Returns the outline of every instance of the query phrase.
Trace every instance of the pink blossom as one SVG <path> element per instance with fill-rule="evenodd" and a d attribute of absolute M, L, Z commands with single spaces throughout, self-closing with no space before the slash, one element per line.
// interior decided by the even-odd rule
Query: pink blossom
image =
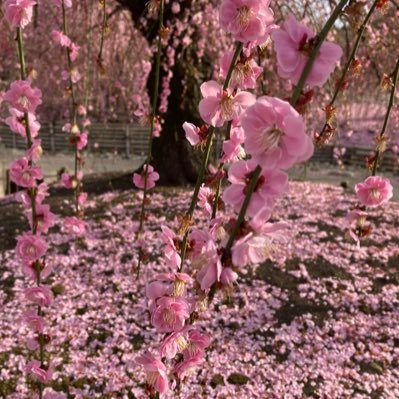
<path fill-rule="evenodd" d="M 201 141 L 200 132 L 200 128 L 191 123 L 185 122 L 184 121 L 183 127 L 187 139 L 192 146 L 194 146 L 200 143 Z"/>
<path fill-rule="evenodd" d="M 228 267 L 224 267 L 222 270 L 221 274 L 220 279 L 221 284 L 225 286 L 231 286 L 238 278 L 238 274 L 231 269 L 233 268 Z"/>
<path fill-rule="evenodd" d="M 13 162 L 10 166 L 10 179 L 16 184 L 21 187 L 31 188 L 36 186 L 36 181 L 43 179 L 43 172 L 41 168 L 36 166 L 29 165 L 29 161 L 25 158 L 21 158 L 23 159 L 18 159 Z"/>
<path fill-rule="evenodd" d="M 191 357 L 183 360 L 178 363 L 174 366 L 173 373 L 180 379 L 182 379 L 188 375 L 193 371 L 193 369 L 203 362 L 203 361 L 202 357 L 197 356 L 199 357 Z"/>
<path fill-rule="evenodd" d="M 315 36 L 314 32 L 302 23 L 298 22 L 292 14 L 291 14 L 283 24 L 281 28 L 273 31 L 272 36 L 277 57 L 278 71 L 279 76 L 285 79 L 290 79 L 292 83 L 297 84 L 303 71 L 309 55 L 315 44 L 314 40 Z M 306 82 L 310 87 L 319 86 L 323 86 L 335 68 L 342 55 L 342 50 L 340 46 L 334 43 L 328 42 L 324 42 L 321 47 L 314 63 L 311 71 L 307 78 Z"/>
<path fill-rule="evenodd" d="M 160 297 L 156 302 L 156 308 L 153 313 L 151 318 L 153 326 L 160 332 L 168 332 L 179 331 L 184 327 L 186 319 L 188 319 L 190 315 L 189 312 L 189 306 L 185 299 L 181 298 L 165 297 Z"/>
<path fill-rule="evenodd" d="M 46 252 L 48 248 L 46 241 L 40 236 L 34 235 L 30 232 L 27 232 L 17 237 L 16 253 L 23 261 L 27 263 L 31 263 L 36 261 L 42 257 Z"/>
<path fill-rule="evenodd" d="M 79 180 L 80 182 L 83 177 L 83 174 L 79 173 L 78 174 L 76 177 L 73 175 L 68 174 L 70 173 L 64 172 L 61 176 L 61 180 L 60 178 L 61 183 L 65 188 L 69 189 L 73 188 L 73 189 L 77 187 Z"/>
<path fill-rule="evenodd" d="M 24 113 L 14 108 L 10 108 L 10 112 L 11 116 L 5 119 L 5 123 L 9 126 L 11 131 L 18 134 L 26 139 L 26 131 L 25 118 Z M 35 115 L 31 113 L 28 113 L 29 127 L 31 138 L 37 137 L 40 127 L 40 123 L 36 119 Z"/>
<path fill-rule="evenodd" d="M 36 194 L 35 199 L 36 204 L 41 204 L 45 198 L 49 195 L 48 192 L 48 185 L 44 182 L 40 184 L 35 188 Z M 25 208 L 31 208 L 31 198 L 28 192 L 26 191 L 18 191 L 16 195 L 16 200 L 22 204 Z"/>
<path fill-rule="evenodd" d="M 210 342 L 209 336 L 205 334 L 202 334 L 196 330 L 191 330 L 188 334 L 188 344 L 183 353 L 185 359 L 196 357 L 204 357 L 205 348 L 209 346 Z"/>
<path fill-rule="evenodd" d="M 86 203 L 87 202 L 88 194 L 85 192 L 80 192 L 78 198 L 78 202 L 79 206 L 83 207 Z"/>
<path fill-rule="evenodd" d="M 240 116 L 245 110 L 248 107 L 255 102 L 255 96 L 252 94 L 244 91 L 233 93 L 230 89 L 225 90 L 214 80 L 203 83 L 201 86 L 201 91 L 203 98 L 199 104 L 199 111 L 202 118 L 205 122 L 215 127 L 221 127 L 227 121 Z"/>
<path fill-rule="evenodd" d="M 33 11 L 33 7 L 36 3 L 36 1 L 30 0 L 7 0 L 5 3 L 5 17 L 9 24 L 14 28 L 25 28 L 30 22 L 32 18 Z"/>
<path fill-rule="evenodd" d="M 229 139 L 223 142 L 223 151 L 222 162 L 231 162 L 236 160 L 245 156 L 245 152 L 242 146 L 244 142 L 245 138 L 245 134 L 241 126 L 233 127 L 231 130 Z"/>
<path fill-rule="evenodd" d="M 23 113 L 28 112 L 34 113 L 37 107 L 37 106 L 41 104 L 41 91 L 37 88 L 32 88 L 30 82 L 25 80 L 18 80 L 11 83 L 10 89 L 6 93 L 4 99 L 8 101 L 11 107 Z"/>
<path fill-rule="evenodd" d="M 276 98 L 263 96 L 257 99 L 256 103 L 247 109 L 242 119 L 242 125 L 245 132 L 245 149 L 264 169 L 289 168 L 295 164 L 309 159 L 313 153 L 314 148 L 311 138 L 305 133 L 305 124 L 301 115 L 287 102 Z"/>
<path fill-rule="evenodd" d="M 169 387 L 169 384 L 166 371 L 166 368 L 159 357 L 154 357 L 148 350 L 144 353 L 136 358 L 136 363 L 142 365 L 147 373 L 147 383 L 155 388 L 161 395 L 168 391 Z"/>
<path fill-rule="evenodd" d="M 162 357 L 167 357 L 168 359 L 172 359 L 179 353 L 186 349 L 188 344 L 187 339 L 187 327 L 182 330 L 177 332 L 172 333 L 163 339 L 160 348 L 160 353 Z"/>
<path fill-rule="evenodd" d="M 273 12 L 269 6 L 270 4 L 270 0 L 223 0 L 219 13 L 219 21 L 223 30 L 233 35 L 234 39 L 244 43 L 256 41 L 260 44 L 266 41 L 268 35 L 273 26 Z"/>
<path fill-rule="evenodd" d="M 162 273 L 156 276 L 159 281 L 168 281 L 172 282 L 171 287 L 167 289 L 168 294 L 174 297 L 180 297 L 185 295 L 186 289 L 186 284 L 190 284 L 194 281 L 189 275 L 185 273 L 181 273 L 177 272 L 178 273 Z"/>
<path fill-rule="evenodd" d="M 59 44 L 63 47 L 69 47 L 71 43 L 71 42 L 70 38 L 63 33 L 63 32 L 55 30 L 54 29 L 51 33 L 51 35 L 54 41 Z"/>
<path fill-rule="evenodd" d="M 85 221 L 74 216 L 70 216 L 72 217 L 65 217 L 63 221 L 63 228 L 66 233 L 72 236 L 81 236 L 85 234 L 86 229 L 86 225 Z"/>
<path fill-rule="evenodd" d="M 271 208 L 274 204 L 276 198 L 288 191 L 288 175 L 280 170 L 262 170 L 256 186 L 251 198 L 247 211 L 247 216 L 254 217 L 262 208 Z M 232 183 L 224 192 L 223 197 L 224 201 L 232 206 L 237 213 L 242 205 L 248 185 L 251 179 L 252 174 L 256 167 L 256 162 L 252 160 L 248 161 L 239 161 L 234 163 L 229 170 L 228 180 Z"/>
<path fill-rule="evenodd" d="M 26 312 L 25 312 L 22 317 L 23 322 L 27 324 L 33 331 L 41 333 L 44 329 L 45 323 L 44 318 L 38 315 L 36 310 L 30 310 Z"/>
<path fill-rule="evenodd" d="M 72 63 L 73 62 L 77 59 L 79 52 L 80 48 L 81 47 L 76 44 L 72 42 L 69 47 L 69 52 Z"/>
<path fill-rule="evenodd" d="M 41 140 L 34 140 L 30 148 L 25 152 L 25 155 L 28 160 L 34 162 L 38 162 L 40 159 L 43 153 L 43 150 L 41 144 Z"/>
<path fill-rule="evenodd" d="M 53 295 L 51 290 L 49 286 L 48 286 L 42 285 L 44 286 L 33 287 L 25 289 L 25 295 L 26 299 L 39 306 L 50 306 L 53 300 Z"/>
<path fill-rule="evenodd" d="M 389 180 L 385 178 L 378 176 L 370 176 L 362 183 L 358 183 L 355 187 L 355 191 L 360 202 L 364 205 L 370 207 L 377 207 L 387 202 L 392 198 L 393 194 L 393 188 Z"/>
<path fill-rule="evenodd" d="M 134 173 L 133 176 L 133 182 L 137 188 L 139 188 L 144 189 L 145 185 L 145 172 L 147 168 L 147 190 L 151 189 L 151 188 L 155 187 L 155 182 L 160 179 L 159 178 L 159 174 L 153 170 L 155 169 L 150 165 L 148 165 L 148 168 L 145 164 L 141 173 Z"/>
<path fill-rule="evenodd" d="M 37 224 L 36 222 L 36 231 L 39 233 L 47 233 L 49 229 L 55 225 L 55 221 L 56 219 L 54 214 L 50 210 L 50 206 L 46 204 L 37 204 L 35 211 Z M 29 223 L 32 229 L 32 211 L 30 210 L 27 215 Z"/>
<path fill-rule="evenodd" d="M 40 348 L 40 344 L 38 338 L 39 337 L 28 337 L 26 341 L 26 345 L 29 350 L 34 351 L 35 351 Z"/>
<path fill-rule="evenodd" d="M 87 135 L 86 131 L 75 136 L 76 144 L 78 150 L 80 151 L 84 149 L 87 145 L 88 141 L 88 133 Z"/>
<path fill-rule="evenodd" d="M 262 68 L 258 66 L 251 56 L 247 57 L 242 55 L 238 60 L 234 68 L 232 73 L 230 82 L 230 86 L 234 87 L 238 87 L 242 89 L 252 89 L 256 87 L 256 82 L 263 70 Z M 225 79 L 229 70 L 231 62 L 232 62 L 234 53 L 233 51 L 228 51 L 223 54 L 220 63 L 220 78 Z"/>
<path fill-rule="evenodd" d="M 207 240 L 203 246 L 202 245 L 201 252 L 197 255 L 193 255 L 192 263 L 194 268 L 200 268 L 196 276 L 196 278 L 200 285 L 201 290 L 205 291 L 209 289 L 215 283 L 220 281 L 221 271 L 222 273 L 222 267 L 220 259 L 218 252 L 218 248 L 216 243 L 212 240 Z"/>
<path fill-rule="evenodd" d="M 176 244 L 178 242 L 178 238 L 175 233 L 166 226 L 161 226 L 162 231 L 161 238 L 165 245 L 165 256 L 171 263 L 171 267 L 180 267 L 181 259 L 177 249 Z"/>
<path fill-rule="evenodd" d="M 200 188 L 198 196 L 198 207 L 209 216 L 211 216 L 212 215 L 214 194 L 213 190 L 203 185 Z"/>
<path fill-rule="evenodd" d="M 25 368 L 25 371 L 29 373 L 35 377 L 40 381 L 45 384 L 49 382 L 51 380 L 52 376 L 52 372 L 51 368 L 47 369 L 47 370 L 43 367 L 39 361 L 35 360 L 30 360 L 27 364 Z"/>

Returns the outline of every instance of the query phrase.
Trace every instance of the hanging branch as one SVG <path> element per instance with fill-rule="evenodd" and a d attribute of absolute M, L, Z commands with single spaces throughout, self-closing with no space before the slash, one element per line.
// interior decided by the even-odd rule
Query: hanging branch
<path fill-rule="evenodd" d="M 338 82 L 333 96 L 329 104 L 326 109 L 331 110 L 326 112 L 333 112 L 335 102 L 344 84 L 346 76 L 352 64 L 355 59 L 362 38 L 366 27 L 380 0 L 375 0 L 366 17 L 362 24 L 358 30 L 357 38 L 353 47 L 351 53 L 345 66 Z M 327 129 L 330 127 L 329 119 L 327 116 L 327 120 L 318 136 L 318 142 L 322 142 L 322 138 Z"/>
<path fill-rule="evenodd" d="M 164 17 L 164 0 L 160 0 L 159 19 L 157 50 L 155 70 L 155 78 L 153 94 L 152 108 L 149 137 L 149 145 L 147 153 L 146 163 L 144 169 L 144 189 L 139 222 L 139 228 L 137 234 L 137 238 L 142 234 L 144 226 L 145 210 L 145 204 L 148 191 L 147 187 L 148 185 L 148 171 L 152 156 L 153 135 L 154 131 L 156 114 L 157 110 L 159 93 L 160 70 L 162 43 L 162 33 Z M 136 278 L 139 278 L 143 252 L 140 247 Z"/>
<path fill-rule="evenodd" d="M 379 159 L 381 155 L 385 148 L 385 135 L 389 120 L 392 109 L 394 104 L 396 88 L 397 86 L 399 74 L 399 57 L 398 59 L 393 74 L 393 78 L 391 90 L 390 97 L 386 114 L 384 120 L 383 126 L 379 136 L 377 140 L 378 142 L 376 149 L 375 154 L 373 161 L 372 176 L 375 176 L 378 167 Z"/>

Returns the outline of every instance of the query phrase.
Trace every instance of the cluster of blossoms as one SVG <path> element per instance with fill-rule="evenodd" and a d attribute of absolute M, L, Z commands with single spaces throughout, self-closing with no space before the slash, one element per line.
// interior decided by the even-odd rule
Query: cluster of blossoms
<path fill-rule="evenodd" d="M 7 0 L 4 5 L 5 16 L 11 27 L 16 28 L 19 47 L 19 57 L 21 61 L 21 79 L 13 82 L 3 97 L 9 107 L 10 116 L 5 120 L 11 131 L 23 137 L 26 143 L 26 150 L 23 157 L 14 161 L 10 167 L 10 180 L 24 190 L 18 192 L 17 198 L 24 208 L 31 229 L 17 237 L 16 254 L 20 259 L 24 273 L 34 283 L 30 287 L 25 289 L 25 296 L 30 305 L 30 309 L 23 314 L 22 320 L 29 328 L 31 333 L 27 339 L 27 348 L 37 354 L 25 365 L 25 370 L 38 381 L 39 385 L 40 398 L 51 398 L 46 393 L 43 397 L 42 384 L 47 384 L 52 377 L 52 367 L 48 358 L 44 356 L 44 349 L 51 339 L 47 329 L 44 317 L 44 308 L 49 307 L 53 301 L 53 296 L 51 288 L 42 282 L 51 274 L 51 266 L 45 261 L 45 255 L 48 249 L 48 245 L 43 235 L 55 224 L 55 216 L 51 211 L 49 205 L 42 203 L 48 195 L 48 187 L 43 181 L 43 172 L 37 163 L 40 159 L 42 154 L 41 141 L 38 137 L 40 125 L 35 116 L 37 108 L 41 103 L 42 92 L 33 85 L 31 78 L 26 76 L 22 40 L 22 29 L 28 25 L 32 17 L 32 8 L 37 2 L 28 0 Z"/>
<path fill-rule="evenodd" d="M 165 261 L 172 269 L 171 274 L 162 274 L 148 285 L 147 296 L 150 302 L 151 322 L 158 332 L 165 334 L 157 356 L 148 351 L 136 360 L 147 371 L 147 385 L 150 392 L 156 391 L 163 395 L 170 387 L 170 376 L 179 383 L 191 369 L 203 361 L 204 351 L 209 344 L 209 338 L 194 327 L 195 322 L 209 306 L 218 291 L 229 294 L 237 283 L 239 272 L 247 266 L 261 263 L 272 256 L 276 240 L 288 225 L 284 222 L 270 223 L 275 202 L 289 190 L 287 169 L 310 158 L 314 149 L 312 140 L 308 134 L 302 116 L 290 103 L 276 97 L 264 96 L 257 98 L 247 90 L 256 88 L 257 79 L 262 71 L 253 58 L 257 46 L 266 45 L 272 37 L 277 55 L 279 76 L 297 84 L 315 42 L 315 35 L 291 15 L 281 28 L 275 27 L 269 0 L 223 0 L 219 14 L 220 26 L 237 41 L 236 52 L 228 51 L 220 59 L 220 82 L 213 80 L 201 84 L 202 99 L 199 105 L 199 113 L 206 124 L 200 127 L 188 122 L 184 123 L 183 128 L 190 144 L 205 150 L 203 168 L 207 167 L 207 152 L 217 129 L 227 125 L 228 127 L 218 168 L 209 167 L 210 175 L 202 184 L 193 200 L 211 220 L 205 228 L 191 228 L 192 213 L 185 214 L 179 233 L 183 235 L 183 239 L 165 226 L 162 227 L 162 238 L 165 245 Z M 306 80 L 308 87 L 321 86 L 327 81 L 343 51 L 334 43 L 324 43 Z M 225 204 L 239 215 L 228 220 L 217 216 L 217 210 Z M 221 183 L 225 176 L 230 183 L 221 196 Z M 181 272 L 186 262 L 190 266 L 191 275 Z M 151 169 L 151 187 L 159 176 Z M 135 175 L 135 184 L 140 187 L 142 181 L 140 175 Z"/>
<path fill-rule="evenodd" d="M 87 198 L 87 193 L 81 191 L 83 175 L 81 168 L 84 162 L 81 152 L 87 147 L 90 121 L 87 117 L 87 112 L 86 107 L 77 103 L 75 85 L 80 81 L 82 77 L 77 68 L 73 66 L 78 56 L 80 47 L 71 40 L 66 29 L 67 25 L 67 19 L 66 9 L 72 7 L 72 1 L 68 0 L 54 0 L 53 3 L 59 9 L 61 9 L 63 22 L 63 31 L 54 30 L 51 34 L 53 40 L 60 46 L 65 49 L 67 70 L 62 71 L 61 78 L 67 82 L 66 92 L 67 92 L 71 102 L 70 113 L 71 122 L 65 123 L 62 130 L 68 135 L 69 144 L 74 148 L 75 154 L 75 170 L 73 174 L 65 172 L 61 175 L 61 185 L 66 188 L 75 190 L 75 214 L 63 220 L 64 231 L 73 236 L 82 236 L 85 232 L 85 222 L 82 220 L 84 212 L 84 208 Z"/>

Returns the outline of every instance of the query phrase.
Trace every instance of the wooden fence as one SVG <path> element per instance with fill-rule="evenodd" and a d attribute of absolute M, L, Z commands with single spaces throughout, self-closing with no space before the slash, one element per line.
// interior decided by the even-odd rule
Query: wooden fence
<path fill-rule="evenodd" d="M 96 123 L 89 126 L 89 136 L 88 151 L 107 152 L 116 152 L 127 157 L 134 156 L 142 156 L 146 154 L 148 147 L 148 138 L 149 132 L 148 128 L 137 125 L 117 124 L 98 124 Z M 57 124 L 43 124 L 40 130 L 40 136 L 44 151 L 54 153 L 67 151 L 72 147 L 68 145 L 67 134 L 62 131 L 62 126 Z M 22 137 L 16 134 L 12 134 L 7 126 L 0 125 L 0 141 L 6 148 L 25 149 L 26 145 Z"/>
<path fill-rule="evenodd" d="M 128 157 L 135 156 L 145 156 L 148 148 L 148 128 L 137 125 L 119 124 L 115 123 L 105 124 L 94 123 L 90 127 L 88 150 L 92 152 L 111 152 Z M 62 131 L 62 126 L 57 124 L 45 124 L 41 126 L 40 134 L 43 149 L 52 153 L 67 151 L 69 147 L 67 141 L 67 134 Z M 349 165 L 363 168 L 366 163 L 365 159 L 370 153 L 371 149 L 353 147 L 349 147 L 341 159 L 345 165 Z M 7 126 L 0 125 L 0 142 L 8 148 L 25 149 L 25 144 L 23 140 L 20 136 L 11 133 Z M 334 164 L 335 160 L 333 154 L 334 146 L 328 145 L 315 150 L 314 156 L 310 161 L 317 162 L 326 162 Z M 388 151 L 382 155 L 380 166 L 383 171 L 397 172 L 399 168 L 398 160 L 398 156 Z M 215 154 L 219 154 L 222 144 L 221 139 L 215 143 Z"/>

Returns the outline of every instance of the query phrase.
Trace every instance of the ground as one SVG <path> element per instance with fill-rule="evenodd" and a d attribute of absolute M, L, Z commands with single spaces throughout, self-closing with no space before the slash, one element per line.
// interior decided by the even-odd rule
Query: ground
<path fill-rule="evenodd" d="M 373 235 L 359 247 L 345 239 L 344 219 L 347 212 L 355 203 L 355 197 L 340 187 L 315 183 L 295 182 L 290 185 L 290 194 L 279 202 L 273 219 L 289 221 L 291 227 L 277 245 L 273 259 L 261 265 L 248 268 L 240 275 L 239 284 L 229 298 L 218 295 L 211 310 L 203 314 L 198 324 L 212 339 L 205 363 L 189 376 L 179 392 L 169 397 L 177 398 L 264 398 L 278 399 L 327 398 L 376 398 L 393 399 L 399 397 L 399 297 L 398 204 L 393 202 L 372 213 Z M 144 292 L 145 286 L 158 272 L 168 270 L 168 266 L 160 262 L 162 247 L 159 233 L 161 224 L 177 227 L 176 216 L 186 211 L 190 193 L 181 189 L 159 189 L 152 194 L 147 225 L 150 257 L 138 282 L 133 272 L 136 254 L 133 233 L 139 208 L 139 193 L 130 191 L 110 192 L 92 197 L 87 212 L 90 232 L 85 239 L 73 241 L 55 228 L 50 237 L 52 244 L 47 260 L 55 269 L 49 281 L 57 298 L 45 316 L 52 331 L 51 356 L 55 369 L 54 389 L 67 392 L 70 398 L 144 398 L 144 373 L 133 361 L 143 349 L 155 347 L 162 337 L 151 327 Z M 23 275 L 12 249 L 13 231 L 26 229 L 21 220 L 10 227 L 4 220 L 17 220 L 19 213 L 14 204 L 1 207 L 3 236 L 8 236 L 7 244 L 2 247 L 0 276 L 2 311 L 0 322 L 0 396 L 12 399 L 29 398 L 26 379 L 21 371 L 29 355 L 24 343 L 28 333 L 18 320 L 27 306 L 22 290 L 30 283 Z M 68 213 L 70 197 L 59 197 L 52 200 L 56 211 Z"/>

